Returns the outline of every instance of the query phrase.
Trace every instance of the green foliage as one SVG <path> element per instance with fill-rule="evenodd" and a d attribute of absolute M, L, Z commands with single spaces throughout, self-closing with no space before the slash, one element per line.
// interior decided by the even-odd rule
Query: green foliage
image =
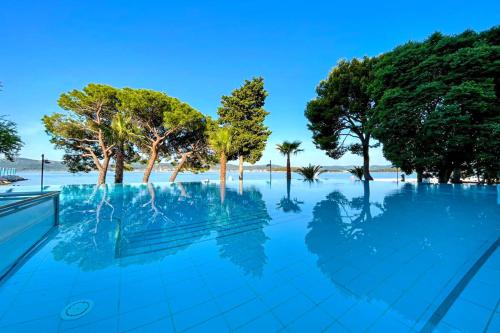
<path fill-rule="evenodd" d="M 496 27 L 479 34 L 469 30 L 457 36 L 446 36 L 436 32 L 423 42 L 409 42 L 381 56 L 375 65 L 373 81 L 370 88 L 377 101 L 376 110 L 373 114 L 371 126 L 374 136 L 382 142 L 384 154 L 387 159 L 407 173 L 414 171 L 437 175 L 442 182 L 447 182 L 453 169 L 475 171 L 488 178 L 500 170 L 499 154 L 500 138 L 498 130 L 500 126 L 499 80 L 500 74 L 500 47 L 499 43 L 500 27 Z"/>
<path fill-rule="evenodd" d="M 20 137 L 17 132 L 16 124 L 0 116 L 0 155 L 3 155 L 7 160 L 12 161 L 18 154 L 23 145 L 22 141 Z"/>
<path fill-rule="evenodd" d="M 301 144 L 301 142 L 299 141 L 295 141 L 291 142 L 287 141 L 282 142 L 284 143 L 278 144 L 276 146 L 277 150 L 283 155 L 286 156 L 286 169 L 287 179 L 291 179 L 291 168 L 290 155 L 292 154 L 296 155 L 298 153 L 303 151 L 303 150 L 299 148 Z"/>
<path fill-rule="evenodd" d="M 354 176 L 359 180 L 362 180 L 363 174 L 363 167 L 358 166 L 354 166 L 352 169 L 348 170 L 350 174 L 351 173 Z"/>
<path fill-rule="evenodd" d="M 370 180 L 369 169 L 369 152 L 371 132 L 368 126 L 374 102 L 368 90 L 372 77 L 373 59 L 365 57 L 363 59 L 341 60 L 330 73 L 326 79 L 321 81 L 316 90 L 317 97 L 308 103 L 305 114 L 309 122 L 308 127 L 312 132 L 314 142 L 317 148 L 324 150 L 329 157 L 337 159 L 343 156 L 347 151 L 364 157 L 366 173 L 365 177 Z"/>
<path fill-rule="evenodd" d="M 307 166 L 298 168 L 296 172 L 302 176 L 303 176 L 305 181 L 306 180 L 311 181 L 317 179 L 320 174 L 325 172 L 326 171 L 321 169 L 321 166 L 308 164 L 310 165 Z"/>
<path fill-rule="evenodd" d="M 300 206 L 305 202 L 300 201 L 296 198 L 291 199 L 291 198 L 284 197 L 280 199 L 280 201 L 276 204 L 276 208 L 281 210 L 286 213 L 300 213 L 302 210 Z"/>
<path fill-rule="evenodd" d="M 207 168 L 201 157 L 206 157 L 206 139 L 204 134 L 203 115 L 189 105 L 163 93 L 151 90 L 126 88 L 119 91 L 120 109 L 131 117 L 136 127 L 140 129 L 140 133 L 134 140 L 141 153 L 148 158 L 148 163 L 143 179 L 146 183 L 154 165 L 159 159 L 166 158 L 171 160 L 175 163 L 179 156 L 188 149 L 196 149 L 198 159 L 191 160 L 191 164 L 185 164 L 195 169 Z"/>
<path fill-rule="evenodd" d="M 171 160 L 173 165 L 176 165 L 185 153 L 188 157 L 182 167 L 183 170 L 187 170 L 195 172 L 208 170 L 210 166 L 216 162 L 216 159 L 209 145 L 209 128 L 212 121 L 207 117 L 198 112 L 196 112 L 187 124 L 180 130 L 175 133 L 168 141 L 168 150 L 167 154 Z"/>
<path fill-rule="evenodd" d="M 118 95 L 120 102 L 119 107 L 121 111 L 133 118 L 136 125 L 141 131 L 135 142 L 140 147 L 144 153 L 148 154 L 151 147 L 151 142 L 163 143 L 167 136 L 179 128 L 189 118 L 188 106 L 178 100 L 163 93 L 151 90 L 125 88 L 120 91 Z"/>
<path fill-rule="evenodd" d="M 129 171 L 133 170 L 131 163 L 136 162 L 140 160 L 140 156 L 133 142 L 138 140 L 140 137 L 140 130 L 135 124 L 131 115 L 120 111 L 113 117 L 111 125 L 114 145 L 115 169 L 115 183 L 123 183 L 123 171 L 125 170 Z"/>
<path fill-rule="evenodd" d="M 235 152 L 235 147 L 233 144 L 233 129 L 227 126 L 220 127 L 214 124 L 213 123 L 210 127 L 208 135 L 208 142 L 212 150 L 218 155 L 223 154 L 226 156 L 232 156 Z"/>
<path fill-rule="evenodd" d="M 109 159 L 112 154 L 113 138 L 111 123 L 116 111 L 116 107 L 118 102 L 116 89 L 107 85 L 89 84 L 82 90 L 75 90 L 62 94 L 57 102 L 62 109 L 69 111 L 67 114 L 55 113 L 49 116 L 44 116 L 42 120 L 45 126 L 46 132 L 51 136 L 51 141 L 56 147 L 65 151 L 63 161 L 72 172 L 82 171 L 87 172 L 93 169 L 106 170 Z M 104 159 L 105 163 L 100 162 Z"/>
<path fill-rule="evenodd" d="M 130 164 L 139 160 L 142 156 L 148 158 L 148 166 L 145 173 L 146 182 L 153 166 L 161 158 L 167 158 L 175 163 L 179 156 L 188 152 L 193 156 L 186 164 L 186 168 L 194 170 L 205 169 L 211 161 L 208 147 L 207 120 L 202 114 L 187 104 L 160 92 L 143 89 L 117 89 L 104 85 L 90 84 L 81 91 L 75 90 L 60 96 L 59 106 L 69 113 L 55 113 L 49 116 L 44 116 L 43 121 L 47 132 L 51 137 L 51 141 L 57 148 L 65 150 L 64 161 L 71 172 L 86 171 L 97 169 L 105 175 L 110 158 L 114 156 L 116 161 L 115 181 L 120 182 L 122 171 L 130 169 Z"/>
<path fill-rule="evenodd" d="M 295 141 L 291 142 L 287 141 L 283 141 L 283 143 L 279 144 L 276 145 L 277 149 L 282 155 L 286 156 L 295 155 L 304 150 L 300 149 L 301 141 Z"/>
<path fill-rule="evenodd" d="M 230 159 L 234 159 L 242 155 L 245 161 L 253 164 L 260 159 L 265 148 L 268 137 L 271 133 L 264 124 L 264 120 L 269 113 L 263 109 L 267 93 L 264 87 L 264 81 L 262 77 L 258 77 L 251 80 L 245 80 L 244 84 L 239 88 L 234 90 L 230 96 L 222 96 L 221 106 L 218 110 L 219 120 L 222 125 L 230 125 L 232 128 L 232 142 L 236 156 L 231 156 Z"/>
<path fill-rule="evenodd" d="M 115 142 L 132 142 L 138 139 L 140 135 L 140 130 L 134 122 L 132 116 L 128 114 L 121 112 L 117 112 L 114 116 L 111 123 L 112 134 Z"/>

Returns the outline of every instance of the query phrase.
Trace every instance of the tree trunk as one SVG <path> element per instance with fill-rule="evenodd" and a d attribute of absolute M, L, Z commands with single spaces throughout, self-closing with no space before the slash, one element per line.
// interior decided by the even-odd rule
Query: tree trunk
<path fill-rule="evenodd" d="M 115 201 L 114 205 L 116 214 L 121 221 L 125 220 L 124 219 L 124 188 L 122 187 L 116 187 L 114 191 L 116 199 L 112 201 Z"/>
<path fill-rule="evenodd" d="M 226 178 L 226 172 L 227 156 L 223 153 L 221 153 L 220 158 L 220 182 L 225 184 Z"/>
<path fill-rule="evenodd" d="M 143 183 L 148 183 L 149 179 L 151 173 L 158 156 L 158 151 L 156 146 L 154 144 L 151 148 L 151 152 L 146 168 L 144 172 L 143 179 Z"/>
<path fill-rule="evenodd" d="M 364 181 L 363 203 L 363 211 L 365 215 L 365 221 L 371 221 L 372 219 L 371 209 L 370 198 L 370 185 L 369 181 L 365 180 Z"/>
<path fill-rule="evenodd" d="M 99 168 L 98 180 L 97 185 L 100 185 L 105 184 L 106 180 L 106 173 L 102 167 L 100 170 Z"/>
<path fill-rule="evenodd" d="M 458 166 L 458 168 L 454 168 L 453 171 L 451 181 L 452 183 L 457 184 L 461 183 L 461 170 Z"/>
<path fill-rule="evenodd" d="M 369 181 L 373 179 L 370 173 L 369 168 L 369 147 L 368 143 L 363 143 L 363 173 L 364 179 Z"/>
<path fill-rule="evenodd" d="M 422 183 L 423 179 L 423 170 L 419 169 L 416 170 L 417 176 L 417 183 Z"/>
<path fill-rule="evenodd" d="M 169 179 L 169 182 L 174 182 L 178 174 L 182 168 L 184 164 L 187 159 L 188 155 L 188 153 L 184 153 L 181 158 L 178 164 L 172 173 Z"/>
<path fill-rule="evenodd" d="M 240 155 L 239 158 L 239 180 L 243 180 L 243 156 Z"/>
<path fill-rule="evenodd" d="M 286 167 L 287 179 L 291 179 L 291 173 L 290 158 L 290 154 L 287 154 L 287 162 Z"/>
<path fill-rule="evenodd" d="M 103 160 L 102 165 L 99 169 L 98 181 L 97 185 L 101 185 L 106 183 L 106 177 L 110 159 L 110 157 L 107 157 Z"/>
<path fill-rule="evenodd" d="M 444 184 L 448 183 L 450 176 L 451 172 L 446 168 L 443 168 L 438 171 L 438 182 L 442 184 L 444 183 Z"/>
<path fill-rule="evenodd" d="M 287 179 L 287 198 L 288 202 L 290 200 L 291 184 L 291 180 L 289 179 Z"/>
<path fill-rule="evenodd" d="M 220 196 L 221 204 L 223 204 L 225 200 L 225 192 L 226 194 L 225 182 L 221 182 L 219 186 L 220 190 Z"/>
<path fill-rule="evenodd" d="M 115 159 L 115 183 L 119 184 L 123 183 L 124 162 L 124 156 L 123 145 L 122 145 L 117 149 Z"/>
<path fill-rule="evenodd" d="M 220 158 L 220 194 L 221 204 L 224 203 L 225 199 L 225 188 L 226 176 L 226 172 L 227 156 L 223 153 L 221 153 Z"/>
<path fill-rule="evenodd" d="M 147 186 L 148 192 L 151 198 L 150 203 L 151 209 L 152 209 L 155 214 L 158 210 L 156 206 L 156 193 L 154 187 L 151 183 L 148 183 Z"/>
<path fill-rule="evenodd" d="M 181 196 L 184 197 L 188 197 L 187 191 L 186 191 L 185 187 L 184 187 L 182 182 L 178 182 L 177 185 L 181 193 Z"/>

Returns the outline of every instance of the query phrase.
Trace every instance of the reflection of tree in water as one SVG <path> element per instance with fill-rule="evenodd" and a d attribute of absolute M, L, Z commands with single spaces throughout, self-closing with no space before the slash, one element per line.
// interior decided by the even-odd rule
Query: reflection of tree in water
<path fill-rule="evenodd" d="M 128 204 L 125 217 L 122 224 L 123 231 L 128 232 L 138 231 L 145 232 L 167 228 L 172 229 L 184 227 L 200 221 L 201 214 L 206 214 L 206 207 L 203 203 L 204 194 L 206 192 L 202 184 L 196 183 L 183 185 L 179 183 L 167 186 L 156 186 L 149 184 L 140 187 L 133 196 L 133 200 Z M 204 225 L 200 224 L 200 228 Z"/>
<path fill-rule="evenodd" d="M 325 199 L 317 203 L 313 209 L 313 220 L 308 224 L 309 231 L 306 237 L 306 243 L 310 251 L 318 256 L 317 266 L 333 281 L 342 283 L 345 281 L 336 281 L 333 273 L 338 270 L 339 264 L 331 258 L 341 253 L 346 257 L 352 253 L 352 249 L 351 242 L 356 244 L 362 241 L 367 225 L 372 223 L 371 205 L 376 205 L 370 202 L 370 186 L 369 182 L 365 182 L 363 188 L 363 196 L 354 198 L 350 200 L 339 191 L 334 191 L 327 195 Z"/>
<path fill-rule="evenodd" d="M 496 221 L 500 220 L 500 210 L 495 203 L 495 197 L 487 194 L 492 189 L 479 186 L 473 186 L 464 189 L 462 185 L 455 186 L 451 185 L 425 185 L 417 186 L 406 184 L 400 190 L 385 197 L 383 203 L 384 213 L 373 220 L 379 224 L 383 224 L 390 227 L 392 238 L 408 238 L 408 243 L 417 244 L 422 248 L 426 248 L 436 253 L 443 253 L 451 249 L 449 241 L 463 242 L 467 243 L 466 239 L 487 239 L 495 225 Z"/>
<path fill-rule="evenodd" d="M 246 273 L 258 274 L 262 271 L 266 258 L 264 251 L 265 235 L 262 227 L 270 220 L 259 190 L 252 188 L 244 191 L 241 195 L 230 189 L 226 189 L 226 199 L 222 202 L 219 187 L 213 184 L 191 183 L 178 183 L 166 186 L 155 186 L 151 184 L 138 186 L 67 186 L 62 189 L 60 239 L 53 251 L 55 259 L 79 265 L 83 270 L 95 270 L 118 264 L 117 255 L 120 259 L 119 264 L 143 263 L 155 261 L 176 253 L 205 238 L 217 237 L 217 242 L 221 255 L 244 269 Z"/>
<path fill-rule="evenodd" d="M 345 287 L 356 295 L 363 297 L 375 297 L 391 304 L 392 299 L 384 299 L 392 293 L 394 285 L 381 283 L 394 275 L 400 274 L 405 277 L 399 281 L 398 288 L 405 290 L 411 287 L 416 278 L 423 276 L 431 269 L 442 269 L 433 279 L 432 286 L 443 287 L 466 258 L 494 233 L 496 221 L 500 220 L 500 211 L 495 204 L 495 197 L 482 195 L 480 188 L 465 190 L 448 186 L 415 186 L 408 184 L 386 195 L 382 203 L 376 205 L 381 208 L 382 213 L 373 217 L 366 205 L 373 206 L 366 190 L 363 198 L 348 200 L 342 193 L 335 191 L 329 194 L 326 199 L 316 204 L 305 240 L 308 249 L 318 257 L 317 264 L 321 271 L 335 283 Z M 370 283 L 359 283 L 349 274 L 342 274 L 342 269 L 347 265 Z M 395 306 L 396 310 L 412 320 L 415 312 L 410 308 L 402 306 Z"/>
<path fill-rule="evenodd" d="M 114 210 L 110 201 L 110 193 L 107 185 L 95 186 L 77 185 L 79 186 L 66 186 L 61 189 L 60 223 L 58 236 L 60 240 L 53 249 L 53 254 L 55 259 L 77 264 L 84 270 L 92 270 L 104 268 L 114 263 L 114 247 L 117 223 L 112 218 Z"/>
<path fill-rule="evenodd" d="M 120 240 L 117 245 L 117 255 L 124 258 L 123 262 L 142 262 L 160 260 L 166 256 L 174 254 L 209 236 L 213 227 L 206 217 L 209 213 L 209 207 L 208 203 L 213 195 L 207 187 L 200 183 L 177 183 L 172 185 L 155 186 L 151 184 L 141 187 L 133 197 L 133 201 L 127 205 L 126 214 L 121 224 L 120 235 Z"/>
<path fill-rule="evenodd" d="M 264 245 L 267 240 L 263 227 L 268 224 L 271 219 L 268 214 L 266 206 L 261 193 L 254 187 L 244 188 L 241 194 L 231 189 L 226 189 L 225 198 L 224 202 L 220 206 L 219 211 L 216 215 L 219 222 L 216 228 L 218 234 L 217 241 L 221 257 L 226 258 L 243 269 L 246 274 L 251 274 L 255 276 L 261 276 L 265 265 L 267 261 Z"/>
<path fill-rule="evenodd" d="M 282 211 L 286 213 L 290 212 L 295 213 L 300 213 L 302 209 L 301 209 L 300 205 L 304 203 L 303 202 L 298 200 L 299 199 L 295 198 L 291 199 L 290 192 L 291 185 L 291 181 L 289 178 L 287 181 L 287 192 L 286 196 L 282 197 L 278 203 L 277 204 L 277 209 L 281 209 Z"/>
<path fill-rule="evenodd" d="M 177 235 L 182 226 L 199 220 L 198 211 L 192 208 L 196 207 L 203 208 L 203 206 L 194 204 L 192 199 L 181 199 L 176 190 L 169 187 L 157 187 L 149 185 L 133 186 L 119 185 L 115 186 L 103 185 L 99 187 L 91 186 L 67 186 L 62 189 L 61 223 L 60 228 L 61 241 L 57 243 L 53 251 L 55 259 L 77 264 L 84 270 L 95 270 L 104 268 L 111 265 L 124 264 L 138 262 L 143 263 L 155 261 L 189 246 L 187 241 L 181 246 L 171 248 L 162 252 L 152 252 L 131 260 L 118 262 L 116 256 L 122 246 L 127 246 L 128 239 L 127 234 L 135 241 L 135 246 L 144 244 L 144 242 L 153 241 L 169 242 L 168 235 Z M 159 232 L 166 227 L 171 228 L 165 237 L 158 238 L 154 233 Z M 204 235 L 200 234 L 194 239 L 190 239 L 191 243 Z"/>
<path fill-rule="evenodd" d="M 340 191 L 334 191 L 329 194 L 326 199 L 317 203 L 313 210 L 314 219 L 309 225 L 311 232 L 316 229 L 329 228 L 333 227 L 341 233 L 344 237 L 349 238 L 356 239 L 364 234 L 364 225 L 372 221 L 372 206 L 382 208 L 379 204 L 370 202 L 370 184 L 366 180 L 363 187 L 363 196 L 357 197 L 350 200 L 345 197 Z M 328 220 L 328 225 L 324 222 Z"/>

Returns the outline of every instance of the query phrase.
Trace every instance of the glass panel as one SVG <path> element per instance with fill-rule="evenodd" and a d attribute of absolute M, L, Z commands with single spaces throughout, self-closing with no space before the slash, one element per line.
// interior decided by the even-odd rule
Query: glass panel
<path fill-rule="evenodd" d="M 0 277 L 4 275 L 16 262 L 17 260 L 37 242 L 54 226 L 56 209 L 53 196 L 42 201 L 36 202 L 13 212 L 11 214 L 0 217 Z"/>

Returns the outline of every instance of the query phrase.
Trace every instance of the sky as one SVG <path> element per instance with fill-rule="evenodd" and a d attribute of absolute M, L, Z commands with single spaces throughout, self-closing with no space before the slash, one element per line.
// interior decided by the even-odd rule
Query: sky
<path fill-rule="evenodd" d="M 49 159 L 60 160 L 63 153 L 53 148 L 40 120 L 43 115 L 59 111 L 57 100 L 60 94 L 73 89 L 80 89 L 89 83 L 101 83 L 119 87 L 145 88 L 161 91 L 178 98 L 206 114 L 215 116 L 222 95 L 226 95 L 254 76 L 263 76 L 269 94 L 265 107 L 270 113 L 265 122 L 272 132 L 260 163 L 284 164 L 284 160 L 275 149 L 276 144 L 286 140 L 301 140 L 305 151 L 293 159 L 292 165 L 361 165 L 361 157 L 348 154 L 338 160 L 333 160 L 314 147 L 304 114 L 305 105 L 315 96 L 315 88 L 340 59 L 378 55 L 410 40 L 420 41 L 436 31 L 454 35 L 468 29 L 482 31 L 500 23 L 500 1 L 278 1 L 23 1 L 5 0 L 0 7 L 0 79 L 3 86 L 0 92 L 0 113 L 18 124 L 18 130 L 25 144 L 21 152 L 22 157 L 39 159 L 43 152 Z M 386 165 L 381 148 L 371 150 L 371 164 Z"/>

